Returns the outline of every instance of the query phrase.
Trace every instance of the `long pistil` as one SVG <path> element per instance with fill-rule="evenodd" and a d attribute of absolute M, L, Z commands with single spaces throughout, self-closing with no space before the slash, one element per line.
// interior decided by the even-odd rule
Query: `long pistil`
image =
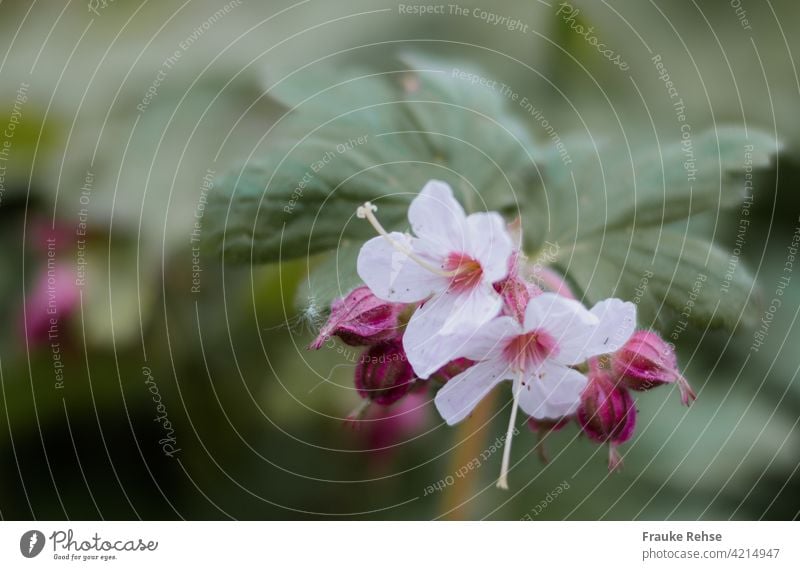
<path fill-rule="evenodd" d="M 425 269 L 437 275 L 447 278 L 451 278 L 458 275 L 458 271 L 445 271 L 440 268 L 433 265 L 416 255 L 411 249 L 395 240 L 391 236 L 383 227 L 374 214 L 378 207 L 370 202 L 366 202 L 358 208 L 356 214 L 358 218 L 365 219 L 371 224 L 378 234 L 385 238 L 395 249 L 402 253 Z"/>
<path fill-rule="evenodd" d="M 523 389 L 523 372 L 520 372 L 518 386 L 514 394 L 512 409 L 504 446 L 500 475 L 496 485 L 498 489 L 508 490 L 508 482 L 507 480 L 510 462 L 511 445 L 516 425 L 516 420 L 520 395 Z"/>

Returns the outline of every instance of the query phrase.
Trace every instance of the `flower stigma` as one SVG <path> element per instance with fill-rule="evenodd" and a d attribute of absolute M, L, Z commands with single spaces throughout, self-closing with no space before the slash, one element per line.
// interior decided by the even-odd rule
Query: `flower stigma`
<path fill-rule="evenodd" d="M 408 247 L 396 241 L 382 226 L 374 214 L 377 210 L 377 206 L 368 201 L 357 209 L 356 214 L 358 218 L 365 219 L 371 224 L 378 234 L 382 236 L 398 251 L 402 253 L 425 269 L 437 275 L 447 278 L 455 278 L 452 287 L 463 287 L 467 281 L 471 287 L 480 282 L 482 271 L 478 262 L 462 254 L 450 254 L 445 263 L 445 269 L 437 267 L 421 258 Z M 469 261 L 462 263 L 456 263 L 454 268 L 451 262 L 451 257 L 465 258 Z M 476 272 L 475 268 L 477 264 L 477 280 L 475 276 Z"/>

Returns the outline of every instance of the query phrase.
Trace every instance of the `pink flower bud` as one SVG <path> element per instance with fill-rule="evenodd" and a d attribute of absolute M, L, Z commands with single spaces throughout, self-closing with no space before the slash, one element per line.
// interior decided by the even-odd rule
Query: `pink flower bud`
<path fill-rule="evenodd" d="M 622 382 L 628 387 L 634 390 L 643 391 L 665 384 L 676 383 L 680 391 L 682 403 L 688 406 L 696 399 L 696 395 L 685 378 L 681 374 L 678 368 L 677 357 L 672 346 L 661 338 L 657 333 L 650 331 L 637 331 L 625 345 L 617 352 L 611 356 L 611 366 L 615 374 L 622 378 Z"/>
<path fill-rule="evenodd" d="M 530 299 L 539 295 L 542 291 L 535 285 L 530 283 L 520 276 L 521 260 L 521 256 L 520 252 L 515 252 L 509 259 L 508 266 L 509 270 L 507 276 L 503 279 L 494 284 L 494 289 L 501 295 L 504 305 L 503 310 L 503 314 L 514 317 L 521 323 L 524 319 L 524 314 Z"/>
<path fill-rule="evenodd" d="M 345 343 L 353 346 L 372 345 L 389 339 L 397 335 L 399 324 L 399 315 L 404 308 L 402 304 L 390 303 L 377 298 L 366 285 L 355 289 L 345 297 L 334 301 L 331 308 L 331 314 L 326 324 L 322 328 L 318 336 L 309 348 L 318 349 L 332 336 L 337 336 Z"/>
<path fill-rule="evenodd" d="M 28 294 L 25 305 L 24 318 L 21 323 L 21 327 L 28 341 L 33 347 L 50 342 L 57 342 L 59 335 L 63 334 L 63 329 L 65 322 L 78 308 L 80 300 L 80 294 L 75 282 L 74 272 L 64 264 L 57 263 L 47 266 L 37 278 L 32 291 Z"/>
<path fill-rule="evenodd" d="M 416 377 L 411 365 L 407 358 L 400 340 L 396 339 L 369 347 L 361 356 L 355 370 L 355 386 L 362 397 L 380 405 L 390 405 L 406 395 L 414 384 Z"/>
<path fill-rule="evenodd" d="M 430 417 L 429 397 L 425 391 L 413 391 L 394 405 L 389 407 L 375 407 L 374 412 L 370 413 L 366 428 L 370 448 L 376 451 L 380 450 L 385 451 L 392 446 L 398 445 L 417 434 L 428 424 Z"/>
<path fill-rule="evenodd" d="M 616 446 L 629 440 L 634 432 L 636 420 L 636 411 L 633 399 L 626 387 L 615 382 L 608 369 L 602 367 L 601 362 L 597 359 L 591 359 L 590 364 L 589 381 L 581 397 L 581 403 L 577 412 L 577 419 L 584 433 L 592 440 L 609 444 L 609 470 L 617 469 L 621 464 L 621 459 L 616 450 Z"/>
<path fill-rule="evenodd" d="M 504 304 L 503 313 L 515 318 L 521 323 L 524 319 L 525 310 L 532 295 L 528 284 L 518 277 L 509 277 L 495 284 L 495 289 L 501 295 Z"/>

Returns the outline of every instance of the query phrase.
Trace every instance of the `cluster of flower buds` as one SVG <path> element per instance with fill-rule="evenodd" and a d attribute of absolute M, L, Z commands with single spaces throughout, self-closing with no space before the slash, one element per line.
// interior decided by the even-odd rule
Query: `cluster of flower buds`
<path fill-rule="evenodd" d="M 503 381 L 510 381 L 513 399 L 498 488 L 507 488 L 512 438 L 519 409 L 530 417 L 529 425 L 541 435 L 555 431 L 575 420 L 590 439 L 610 445 L 610 467 L 614 469 L 622 462 L 616 446 L 632 438 L 637 415 L 630 389 L 639 391 L 670 383 L 677 384 L 687 405 L 695 395 L 678 370 L 674 350 L 655 333 L 636 330 L 636 305 L 611 297 L 588 308 L 582 304 L 561 275 L 540 263 L 528 265 L 520 248 L 519 224 L 508 226 L 496 211 L 466 214 L 447 183 L 431 180 L 411 203 L 407 214 L 412 233 L 387 232 L 375 216 L 378 207 L 367 202 L 356 213 L 373 226 L 379 235 L 362 245 L 356 270 L 365 284 L 333 304 L 330 319 L 310 347 L 318 348 L 333 335 L 352 345 L 367 346 L 354 374 L 357 391 L 365 401 L 388 407 L 431 378 L 442 383 L 433 400 L 439 413 L 450 426 L 464 420 L 481 400 Z"/>
<path fill-rule="evenodd" d="M 332 304 L 329 318 L 309 348 L 319 349 L 334 336 L 349 345 L 365 347 L 357 361 L 354 376 L 355 388 L 365 403 L 347 419 L 354 423 L 363 416 L 369 404 L 373 403 L 379 406 L 391 406 L 415 391 L 420 384 L 403 346 L 404 315 L 415 309 L 416 305 L 389 302 L 379 299 L 365 286 L 359 286 L 344 297 L 335 300 Z M 431 376 L 442 384 L 457 375 L 473 364 L 469 359 L 459 358 L 447 363 Z"/>
<path fill-rule="evenodd" d="M 696 399 L 696 395 L 678 368 L 677 357 L 673 347 L 653 331 L 638 330 L 617 352 L 590 359 L 588 363 L 588 383 L 581 396 L 581 403 L 574 418 L 588 439 L 609 445 L 609 470 L 617 470 L 623 463 L 617 447 L 631 439 L 635 430 L 637 411 L 630 391 L 646 391 L 661 385 L 677 384 L 683 405 L 688 406 Z M 529 420 L 529 427 L 543 439 L 550 432 L 561 429 L 571 421 L 571 416 L 554 421 Z M 540 443 L 540 454 L 546 462 L 544 447 Z"/>

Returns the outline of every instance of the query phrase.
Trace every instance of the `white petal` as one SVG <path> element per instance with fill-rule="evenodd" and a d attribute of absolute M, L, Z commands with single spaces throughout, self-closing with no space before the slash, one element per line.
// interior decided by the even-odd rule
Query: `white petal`
<path fill-rule="evenodd" d="M 426 379 L 444 365 L 455 358 L 462 340 L 446 337 L 439 333 L 446 317 L 443 311 L 438 311 L 433 299 L 417 309 L 408 322 L 403 338 L 403 345 L 410 364 L 419 378 Z"/>
<path fill-rule="evenodd" d="M 410 363 L 418 377 L 425 379 L 447 363 L 456 358 L 466 356 L 465 352 L 470 351 L 468 343 L 472 334 L 491 320 L 491 316 L 482 321 L 476 321 L 468 301 L 456 295 L 445 294 L 434 296 L 414 312 L 406 328 L 403 339 L 404 348 Z M 457 332 L 448 335 L 453 329 Z M 499 304 L 495 313 L 499 311 Z"/>
<path fill-rule="evenodd" d="M 547 361 L 526 378 L 521 390 L 519 401 L 520 408 L 527 414 L 538 419 L 556 419 L 574 414 L 579 406 L 581 395 L 588 381 L 586 376 L 572 369 L 551 361 Z M 520 389 L 519 384 L 515 382 L 514 390 Z"/>
<path fill-rule="evenodd" d="M 446 291 L 434 300 L 438 310 L 446 313 L 440 332 L 447 335 L 458 333 L 470 332 L 482 326 L 498 315 L 502 307 L 503 300 L 489 283 L 483 283 L 469 291 L 461 293 Z"/>
<path fill-rule="evenodd" d="M 522 333 L 522 329 L 516 319 L 506 316 L 502 316 L 493 319 L 484 325 L 468 333 L 453 335 L 461 338 L 461 344 L 458 349 L 458 356 L 478 361 L 502 358 L 502 351 L 510 339 Z"/>
<path fill-rule="evenodd" d="M 456 424 L 468 416 L 475 407 L 500 381 L 510 378 L 508 369 L 502 361 L 494 360 L 479 363 L 456 376 L 448 382 L 440 389 L 435 398 L 435 404 L 442 418 L 450 425 Z"/>
<path fill-rule="evenodd" d="M 556 342 L 558 347 L 557 353 L 553 355 L 553 359 L 563 364 L 572 365 L 585 361 L 589 342 L 599 322 L 598 318 L 587 310 L 581 303 L 575 300 L 565 298 L 555 293 L 545 293 L 531 299 L 526 310 L 524 326 L 526 331 L 543 330 L 550 334 Z"/>
<path fill-rule="evenodd" d="M 493 212 L 471 214 L 467 219 L 470 248 L 465 252 L 480 262 L 486 280 L 490 283 L 495 283 L 508 275 L 508 262 L 514 248 L 512 239 L 507 230 L 505 222 L 499 214 Z"/>
<path fill-rule="evenodd" d="M 396 248 L 384 236 L 378 236 L 365 243 L 360 250 L 357 263 L 357 270 L 360 277 L 376 296 L 385 300 L 404 303 L 422 301 L 435 292 L 445 289 L 449 283 L 447 279 L 428 270 Z M 405 247 L 413 249 L 416 240 L 397 231 L 390 234 L 391 239 Z M 438 268 L 441 264 L 441 260 L 425 259 Z"/>
<path fill-rule="evenodd" d="M 443 255 L 452 252 L 462 252 L 468 248 L 468 238 L 465 213 L 462 207 L 455 199 L 449 185 L 443 181 L 431 180 L 425 186 L 416 198 L 411 202 L 408 213 L 408 218 L 412 228 L 417 237 L 435 244 L 440 248 Z"/>
<path fill-rule="evenodd" d="M 599 319 L 599 323 L 588 343 L 586 354 L 587 357 L 616 352 L 628 341 L 635 331 L 636 325 L 636 305 L 612 297 L 597 304 L 589 311 Z"/>

